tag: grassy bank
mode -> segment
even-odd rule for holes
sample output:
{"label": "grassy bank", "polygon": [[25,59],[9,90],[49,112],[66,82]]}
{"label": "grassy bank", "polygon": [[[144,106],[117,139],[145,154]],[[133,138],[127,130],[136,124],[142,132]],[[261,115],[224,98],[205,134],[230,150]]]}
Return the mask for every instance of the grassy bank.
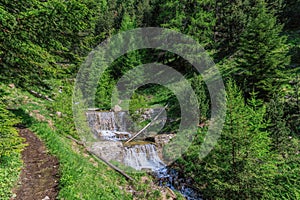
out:
{"label": "grassy bank", "polygon": [[[63,96],[58,97],[54,103],[34,97],[28,93],[15,88],[11,88],[1,85],[2,89],[6,90],[8,94],[5,98],[7,104],[14,114],[20,118],[22,123],[35,133],[44,141],[50,153],[58,157],[60,164],[60,168],[59,199],[71,200],[80,199],[103,199],[107,200],[112,199],[161,199],[161,193],[158,187],[152,188],[153,184],[151,177],[145,174],[131,174],[136,181],[133,183],[129,182],[122,176],[100,161],[96,160],[87,153],[83,147],[70,140],[66,136],[75,134],[70,125],[72,118],[66,114],[71,108],[67,106],[68,104],[62,101],[70,101]],[[6,198],[10,197],[10,191],[17,179],[20,170],[21,164],[19,156],[15,156],[8,162],[3,162],[0,166],[0,174],[4,175],[8,173],[11,175],[6,177],[6,187],[1,187],[0,194],[5,192]],[[61,109],[63,116],[58,118],[55,114],[55,109]]]}
{"label": "grassy bank", "polygon": [[17,182],[20,172],[22,165],[21,157],[19,153],[15,153],[8,156],[5,156],[1,158],[0,167],[0,199],[3,200],[9,200],[12,195],[12,189],[15,185]]}

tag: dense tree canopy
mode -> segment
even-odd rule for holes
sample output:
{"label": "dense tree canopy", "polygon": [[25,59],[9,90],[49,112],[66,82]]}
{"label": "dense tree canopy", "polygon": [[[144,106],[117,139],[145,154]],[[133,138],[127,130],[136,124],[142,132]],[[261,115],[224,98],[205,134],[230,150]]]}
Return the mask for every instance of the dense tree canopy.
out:
{"label": "dense tree canopy", "polygon": [[[218,143],[209,155],[201,160],[198,156],[200,147],[210,121],[210,95],[201,77],[188,62],[176,54],[155,49],[150,49],[128,52],[114,61],[99,79],[95,98],[96,106],[105,110],[110,109],[112,91],[116,83],[126,72],[143,63],[159,62],[170,66],[184,75],[194,89],[201,113],[196,139],[184,156],[173,164],[193,179],[196,188],[208,199],[300,199],[300,160],[299,156],[300,118],[300,1],[295,0],[167,0],[163,2],[156,0],[70,0],[66,1],[56,0],[0,0],[0,82],[4,84],[12,83],[23,90],[35,90],[43,94],[48,94],[54,99],[56,108],[65,109],[68,116],[67,124],[71,124],[71,102],[65,103],[71,96],[72,85],[81,64],[91,50],[104,40],[119,32],[141,27],[162,27],[174,30],[190,36],[205,48],[220,70],[226,83],[227,99],[227,114],[223,131]],[[142,87],[133,95],[130,110],[134,115],[138,109],[169,103],[168,114],[169,120],[163,130],[175,134],[180,122],[180,110],[178,101],[169,90],[153,83]],[[0,157],[15,152],[19,152],[22,146],[14,126],[18,121],[9,112],[2,96],[7,95],[0,91]],[[69,86],[63,96],[58,97],[56,89],[59,84]],[[88,68],[85,75],[98,76],[98,74],[89,74]],[[59,123],[65,122],[63,117]]]}

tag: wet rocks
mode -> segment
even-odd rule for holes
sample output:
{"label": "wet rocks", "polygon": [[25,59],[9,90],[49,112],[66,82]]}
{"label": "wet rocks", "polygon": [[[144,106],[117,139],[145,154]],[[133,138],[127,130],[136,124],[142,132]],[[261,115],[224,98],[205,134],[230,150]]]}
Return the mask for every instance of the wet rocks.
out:
{"label": "wet rocks", "polygon": [[100,141],[102,142],[97,142],[93,143],[89,150],[90,151],[96,154],[96,155],[105,159],[108,161],[115,161],[122,162],[123,160],[123,146],[122,142],[114,141]]}

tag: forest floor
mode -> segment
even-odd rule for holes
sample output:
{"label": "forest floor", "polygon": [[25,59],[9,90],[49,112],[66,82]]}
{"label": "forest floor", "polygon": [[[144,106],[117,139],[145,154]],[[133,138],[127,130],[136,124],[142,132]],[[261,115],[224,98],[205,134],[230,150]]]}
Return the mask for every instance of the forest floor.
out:
{"label": "forest floor", "polygon": [[55,199],[58,193],[59,173],[59,163],[57,158],[49,154],[43,142],[32,132],[28,129],[24,128],[19,128],[19,135],[26,139],[27,146],[22,153],[22,158],[24,165],[18,182],[18,186],[13,190],[13,196],[10,200],[50,200]]}

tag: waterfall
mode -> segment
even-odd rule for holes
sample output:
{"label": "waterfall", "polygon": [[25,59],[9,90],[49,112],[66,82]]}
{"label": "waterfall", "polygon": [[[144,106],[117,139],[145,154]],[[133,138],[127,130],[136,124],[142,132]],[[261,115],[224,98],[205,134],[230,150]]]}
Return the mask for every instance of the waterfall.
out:
{"label": "waterfall", "polygon": [[[109,161],[115,161],[120,162],[137,170],[148,169],[152,170],[158,179],[160,185],[166,185],[172,189],[177,190],[186,197],[187,200],[201,200],[201,194],[196,190],[191,187],[192,183],[187,179],[183,178],[179,173],[165,165],[158,155],[156,147],[154,144],[145,143],[141,144],[136,144],[132,146],[124,146],[121,141],[129,139],[131,135],[128,131],[130,128],[130,122],[127,120],[128,112],[108,112],[88,111],[86,114],[88,123],[95,135],[100,141],[93,144],[91,148],[93,152]],[[149,110],[145,119],[148,119],[150,115],[155,115],[157,110]],[[164,117],[160,125],[164,125]]]}
{"label": "waterfall", "polygon": [[113,112],[98,112],[97,119],[98,123],[96,123],[100,125],[99,129],[102,130],[106,130],[115,131],[117,130],[116,126],[115,115]]}
{"label": "waterfall", "polygon": [[131,137],[131,133],[127,132],[128,123],[126,119],[126,117],[127,113],[125,112],[105,112],[91,111],[86,113],[88,123],[91,128],[93,133],[97,137],[101,140],[111,140],[113,141],[126,140]]}
{"label": "waterfall", "polygon": [[116,120],[117,118],[117,123],[119,130],[120,131],[124,132],[128,131],[129,121],[128,123],[127,117],[128,113],[126,112],[120,112],[116,113],[117,115]]}
{"label": "waterfall", "polygon": [[157,170],[163,167],[165,167],[165,165],[161,160],[158,155],[155,145],[151,144],[145,144],[143,145],[135,145],[131,147],[125,147],[124,158],[124,164],[133,168],[137,170],[146,169],[151,169],[152,171]]}

